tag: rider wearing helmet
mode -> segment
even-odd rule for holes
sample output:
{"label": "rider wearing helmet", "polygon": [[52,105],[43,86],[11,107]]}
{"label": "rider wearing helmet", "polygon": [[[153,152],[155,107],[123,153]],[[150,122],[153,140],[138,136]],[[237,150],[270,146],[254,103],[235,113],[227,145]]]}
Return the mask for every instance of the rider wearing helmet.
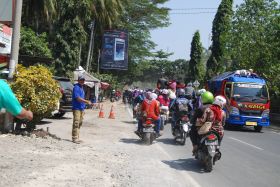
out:
{"label": "rider wearing helmet", "polygon": [[147,92],[146,95],[146,100],[145,98],[141,105],[142,119],[141,124],[138,124],[138,130],[135,132],[138,136],[139,134],[139,133],[143,127],[143,123],[147,121],[144,121],[151,118],[156,126],[156,128],[155,129],[157,134],[156,135],[158,138],[160,135],[159,131],[160,129],[160,115],[159,106],[159,102],[156,100],[157,96],[156,94],[151,92]]}
{"label": "rider wearing helmet", "polygon": [[160,94],[157,99],[160,103],[160,106],[166,106],[168,107],[170,103],[170,99],[168,94],[169,94],[168,90],[166,89],[162,89],[164,90],[161,90]]}
{"label": "rider wearing helmet", "polygon": [[201,94],[201,98],[202,104],[200,107],[195,110],[193,117],[191,120],[191,124],[193,124],[191,128],[190,134],[190,138],[192,142],[193,148],[193,154],[197,149],[197,148],[200,138],[197,132],[198,129],[196,124],[198,120],[202,118],[207,108],[211,107],[211,106],[214,100],[214,97],[212,93],[208,91],[205,91],[205,92]]}
{"label": "rider wearing helmet", "polygon": [[183,112],[187,112],[191,111],[191,107],[190,100],[188,100],[185,96],[185,90],[183,88],[179,88],[177,91],[177,96],[178,96],[173,103],[172,103],[170,108],[174,111],[172,117],[171,126],[172,124],[172,134],[175,135],[174,130],[176,129],[177,125],[176,123],[182,113]]}

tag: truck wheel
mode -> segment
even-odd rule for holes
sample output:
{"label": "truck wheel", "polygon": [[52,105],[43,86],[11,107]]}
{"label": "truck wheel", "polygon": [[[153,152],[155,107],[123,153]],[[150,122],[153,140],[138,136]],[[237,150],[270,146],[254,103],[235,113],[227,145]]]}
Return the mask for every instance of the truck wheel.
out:
{"label": "truck wheel", "polygon": [[261,132],[262,128],[262,126],[254,126],[254,130],[257,132]]}

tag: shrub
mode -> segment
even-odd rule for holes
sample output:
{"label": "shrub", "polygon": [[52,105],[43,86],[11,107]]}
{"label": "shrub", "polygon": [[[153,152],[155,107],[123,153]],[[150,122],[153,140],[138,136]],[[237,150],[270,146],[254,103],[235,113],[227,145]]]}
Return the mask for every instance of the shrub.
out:
{"label": "shrub", "polygon": [[11,85],[11,87],[23,107],[32,111],[34,115],[34,119],[29,125],[34,126],[45,117],[50,116],[51,112],[55,110],[61,94],[59,90],[59,86],[53,78],[51,72],[47,68],[40,65],[36,66],[31,66],[28,68],[22,67],[24,66],[19,65],[17,69],[18,71],[14,77],[14,81]]}

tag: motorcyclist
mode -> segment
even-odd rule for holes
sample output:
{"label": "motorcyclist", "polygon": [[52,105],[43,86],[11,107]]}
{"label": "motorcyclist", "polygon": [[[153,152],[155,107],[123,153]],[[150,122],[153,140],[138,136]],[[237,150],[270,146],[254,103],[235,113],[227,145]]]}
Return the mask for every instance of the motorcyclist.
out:
{"label": "motorcyclist", "polygon": [[190,101],[185,97],[185,90],[181,88],[177,90],[177,96],[178,96],[175,100],[171,106],[171,108],[174,112],[173,113],[171,122],[172,130],[172,134],[175,135],[176,123],[180,116],[182,112],[186,112],[191,110],[191,108],[189,104]]}
{"label": "motorcyclist", "polygon": [[170,103],[170,99],[168,93],[169,93],[167,89],[163,89],[160,93],[160,94],[157,99],[158,99],[159,103],[160,101],[160,106],[166,106],[168,107]]}
{"label": "motorcyclist", "polygon": [[152,119],[156,127],[155,129],[156,133],[156,137],[162,136],[160,134],[160,117],[159,102],[156,100],[157,96],[155,93],[148,92],[146,95],[146,99],[143,101],[142,106],[142,111],[144,116],[142,117],[145,119],[142,119],[148,121],[146,120]]}
{"label": "motorcyclist", "polygon": [[199,127],[198,127],[196,123],[198,119],[201,119],[207,108],[208,109],[210,107],[214,100],[214,97],[212,93],[208,91],[207,91],[203,93],[202,92],[201,97],[202,105],[198,108],[196,109],[192,118],[191,119],[191,123],[192,125],[190,133],[190,137],[193,147],[193,148],[192,152],[194,153],[197,149],[200,138],[197,131]]}
{"label": "motorcyclist", "polygon": [[193,98],[195,94],[195,91],[192,85],[192,83],[188,83],[186,89],[185,87],[185,91],[187,99],[189,99],[189,100]]}
{"label": "motorcyclist", "polygon": [[193,105],[194,109],[198,109],[199,108],[203,105],[202,102],[201,95],[205,92],[207,91],[205,89],[201,89],[196,92],[196,96],[194,102],[193,101],[194,104]]}

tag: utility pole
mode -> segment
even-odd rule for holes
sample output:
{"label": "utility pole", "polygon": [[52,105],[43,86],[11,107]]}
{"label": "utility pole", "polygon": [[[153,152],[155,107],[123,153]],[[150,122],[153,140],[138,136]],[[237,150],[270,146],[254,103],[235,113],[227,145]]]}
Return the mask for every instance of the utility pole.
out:
{"label": "utility pole", "polygon": [[89,68],[89,64],[91,52],[93,40],[94,27],[95,21],[93,20],[89,26],[89,27],[91,30],[90,42],[89,47],[87,59],[86,68],[86,70],[87,72]]}
{"label": "utility pole", "polygon": [[[9,71],[8,80],[12,80],[13,79],[13,75],[15,71],[15,68],[18,62],[19,47],[20,37],[21,18],[22,8],[22,0],[16,0],[16,6],[14,15],[13,26],[12,45],[10,60],[9,65]],[[5,131],[9,132],[14,130],[14,124],[11,122],[10,121],[12,118],[10,114],[6,112],[5,117],[4,131]]]}
{"label": "utility pole", "polygon": [[97,61],[98,60],[97,68],[97,72],[99,75],[99,71],[100,67],[99,69],[100,63],[100,48],[98,51],[98,57]]}
{"label": "utility pole", "polygon": [[82,48],[82,44],[80,43],[79,56],[77,68],[79,68],[80,64],[81,64],[81,54]]}

